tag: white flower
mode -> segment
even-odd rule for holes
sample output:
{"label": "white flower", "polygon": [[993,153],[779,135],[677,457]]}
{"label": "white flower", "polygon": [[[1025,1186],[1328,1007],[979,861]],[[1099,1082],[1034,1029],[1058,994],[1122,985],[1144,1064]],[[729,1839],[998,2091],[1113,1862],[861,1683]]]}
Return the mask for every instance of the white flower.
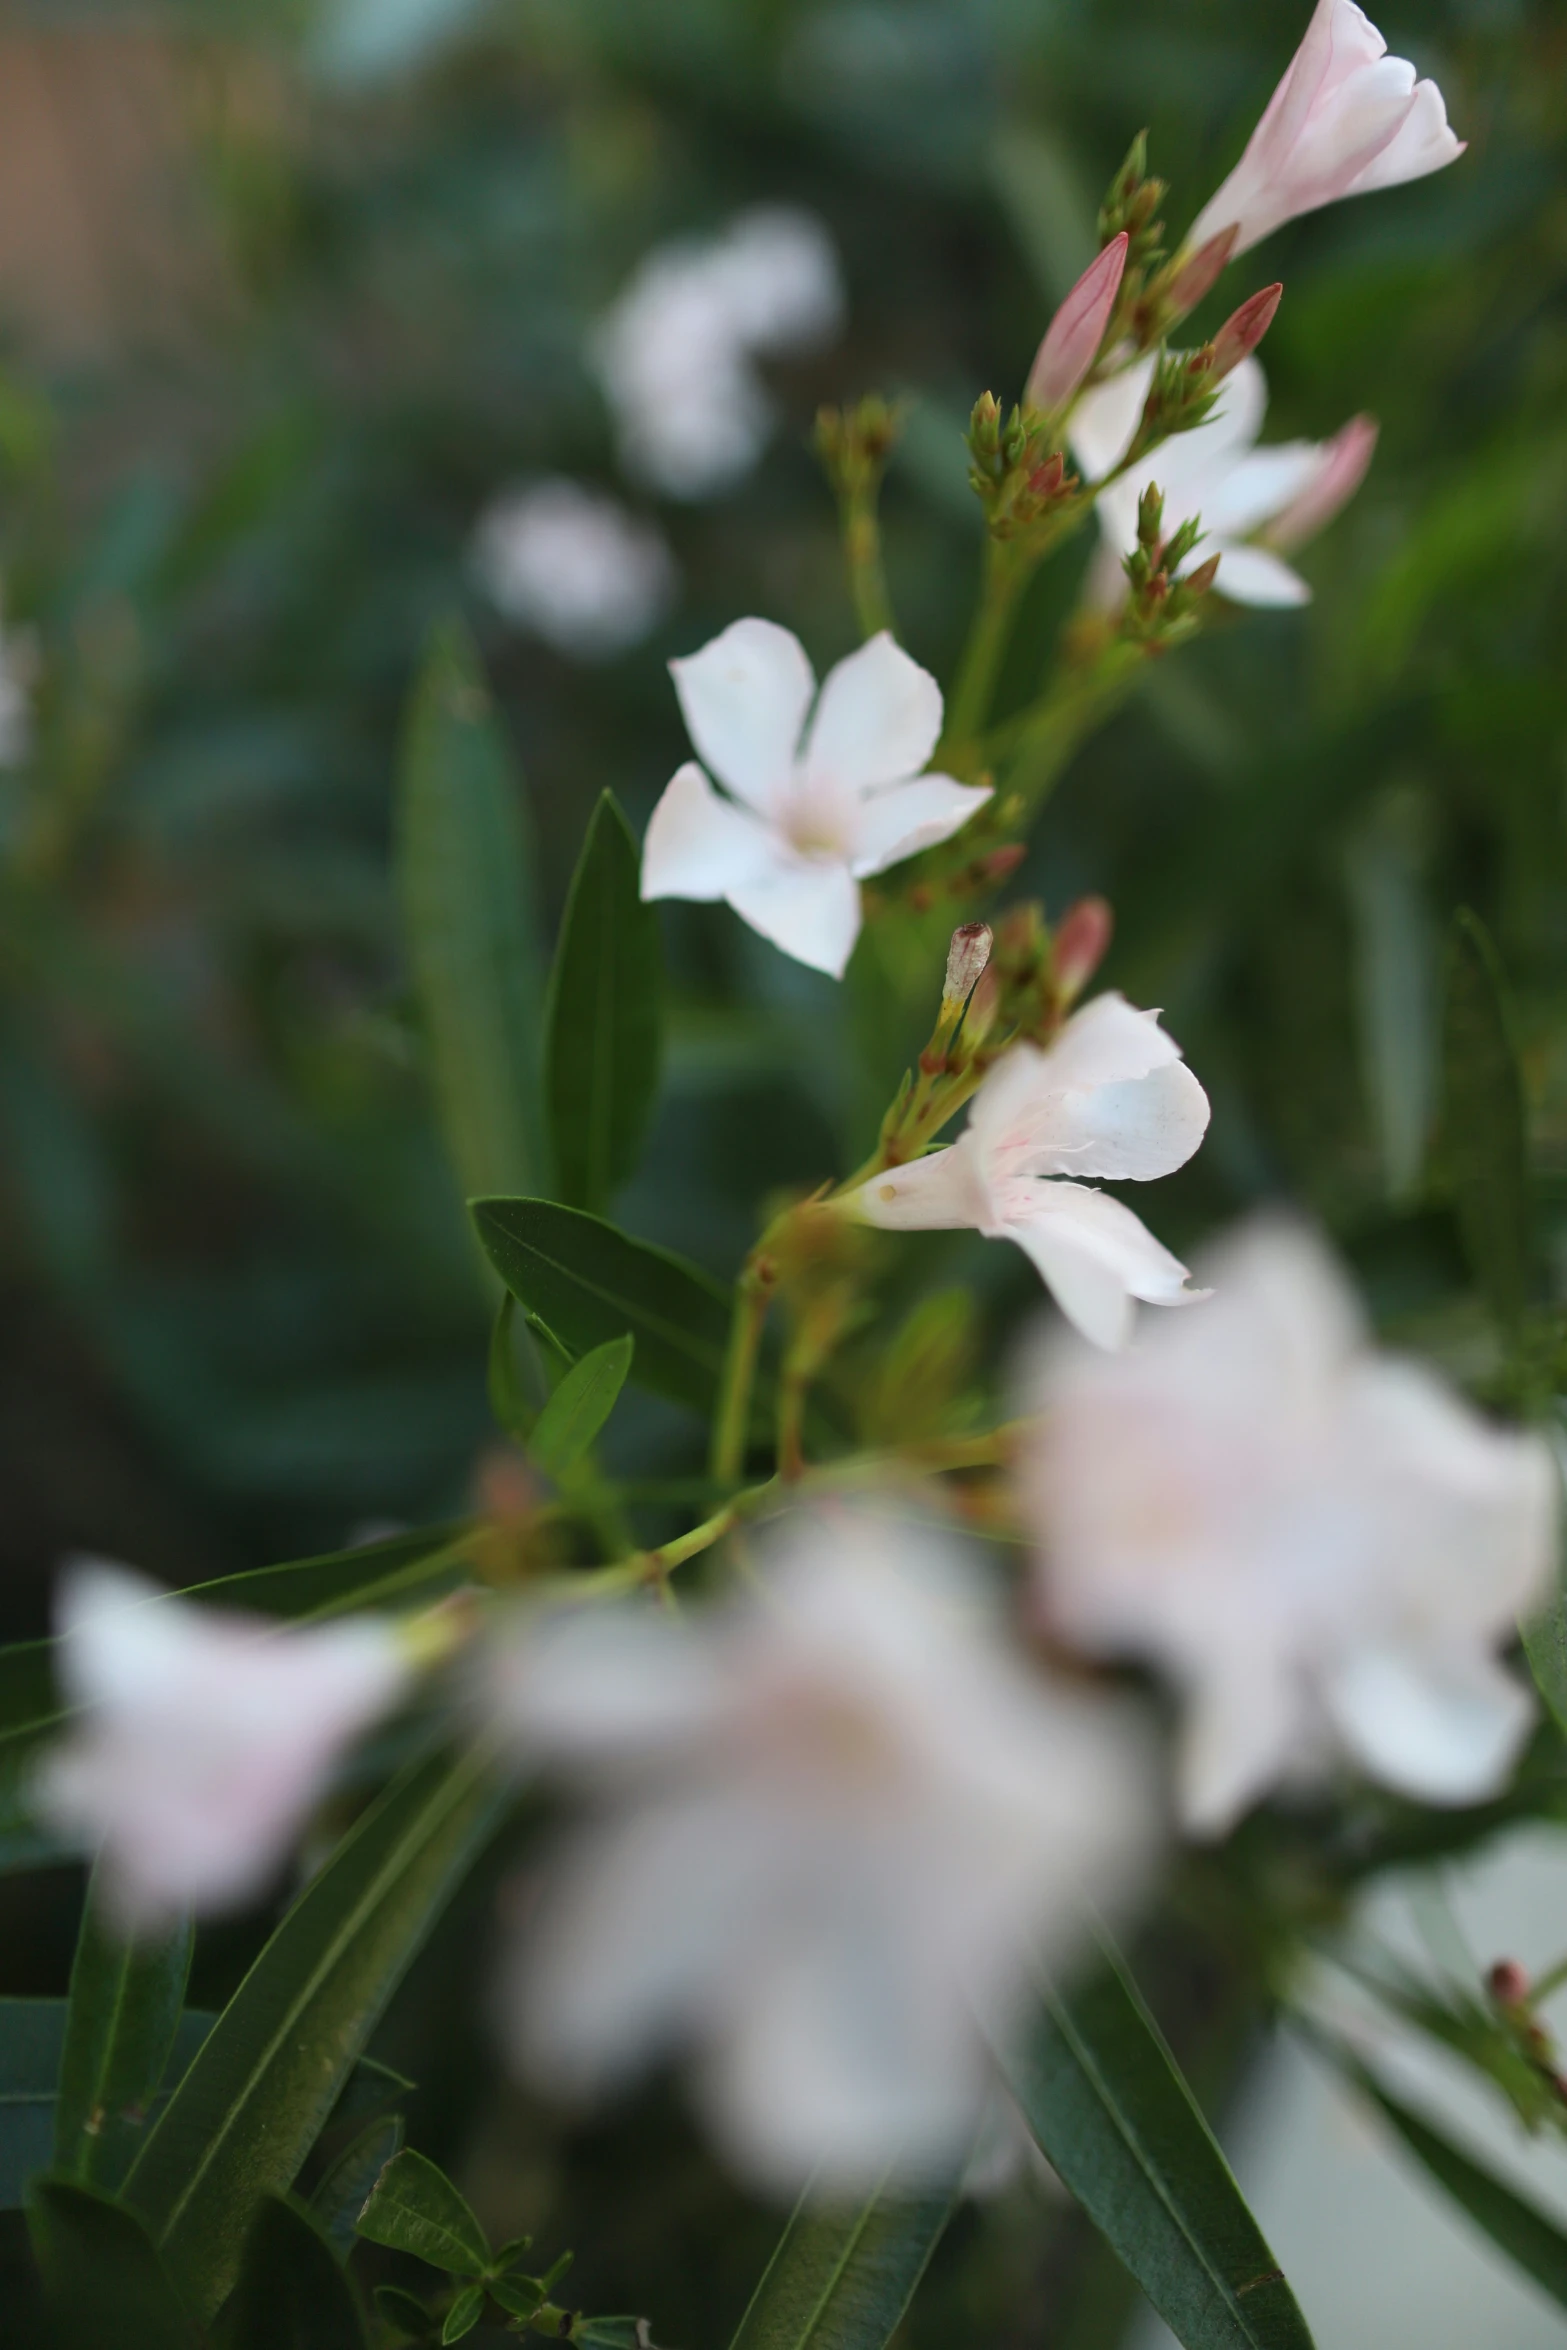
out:
{"label": "white flower", "polygon": [[1016,2021],[1038,1969],[1071,1960],[1083,1929],[1082,1903],[1124,1899],[1153,1853],[1159,1806],[1139,1736],[1116,1702],[1036,1679],[1006,1647],[989,1592],[964,1554],[908,1521],[843,1510],[795,1518],[761,1546],[761,1584],[705,1615],[673,1618],[649,1606],[589,1608],[523,1632],[501,1682],[503,1719],[527,1761],[552,1761],[586,1784],[598,1808],[566,1853],[520,1961],[512,2019],[518,2057],[537,2080],[569,2096],[596,2094],[666,2049],[694,2055],[702,2105],[734,2162],[765,2186],[792,2192],[814,2171],[828,2188],[862,2188],[890,2166],[916,2179],[963,2160],[993,2075],[985,2041]]}
{"label": "white flower", "polygon": [[[1250,356],[1225,379],[1207,422],[1161,444],[1102,492],[1096,504],[1106,548],[1094,592],[1099,601],[1117,601],[1125,589],[1119,561],[1137,546],[1138,504],[1145,489],[1155,482],[1163,492],[1165,537],[1200,515],[1204,535],[1183,569],[1220,554],[1217,590],[1234,601],[1257,606],[1297,606],[1310,600],[1310,588],[1273,548],[1253,541],[1298,509],[1310,513],[1310,528],[1283,534],[1292,547],[1329,519],[1353,492],[1370,461],[1375,431],[1361,418],[1327,444],[1303,440],[1256,447],[1267,403],[1266,380],[1259,360]],[[1100,480],[1111,471],[1132,441],[1153,376],[1156,360],[1152,355],[1081,397],[1069,426],[1072,448],[1088,480]],[[1331,483],[1332,503],[1320,494]]]}
{"label": "white flower", "polygon": [[723,899],[762,935],[805,964],[841,977],[861,926],[860,881],[955,833],[991,795],[938,773],[919,773],[940,735],[943,704],[938,684],[883,632],[832,668],[817,696],[813,672],[798,639],[776,624],[752,617],[736,622],[694,656],[670,664],[687,729],[702,760],[733,797],[720,797],[696,762],[683,764],[667,787],[647,827],[641,886],[643,898]]}
{"label": "white flower", "polygon": [[1417,81],[1412,64],[1387,55],[1386,41],[1353,0],[1319,0],[1305,35],[1235,168],[1195,221],[1185,243],[1194,251],[1233,225],[1239,231],[1231,256],[1244,252],[1286,221],[1344,197],[1391,187],[1442,169],[1465,150],[1449,126],[1441,93],[1433,81]]}
{"label": "white flower", "polygon": [[1193,1156],[1211,1115],[1206,1096],[1153,1012],[1137,1011],[1113,991],[1099,996],[1069,1019],[1048,1049],[1016,1043],[987,1076],[971,1104],[966,1130],[955,1144],[872,1178],[840,1204],[860,1220],[891,1229],[975,1228],[986,1236],[1013,1240],[1030,1258],[1070,1321],[1099,1347],[1117,1349],[1130,1334],[1134,1298],[1162,1306],[1192,1302],[1185,1269],[1123,1204],[1066,1176],[1148,1181],[1172,1172]]}
{"label": "white flower", "polygon": [[547,478],[500,496],[481,515],[474,536],[474,564],[482,584],[498,611],[565,653],[590,661],[611,657],[643,639],[670,608],[677,580],[672,557],[659,531],[633,517],[617,500],[565,478]]}
{"label": "white flower", "polygon": [[184,1601],[120,1566],[82,1560],[63,1572],[56,1603],[60,1674],[67,1699],[82,1718],[41,1764],[32,1793],[37,1812],[56,1830],[102,1848],[113,1907],[127,1931],[153,1930],[186,1908],[231,1908],[262,1889],[299,1831],[337,1755],[399,1700],[411,1665],[393,1626],[369,1616],[298,1630]]}
{"label": "white flower", "polygon": [[809,212],[787,207],[762,207],[738,216],[718,240],[667,244],[649,254],[596,331],[592,359],[617,423],[623,461],[634,476],[671,497],[706,498],[732,485],[754,464],[774,425],[773,407],[753,361],[825,342],[843,323],[844,297],[836,253],[825,226]]}
{"label": "white flower", "polygon": [[1492,1428],[1421,1365],[1372,1352],[1351,1289],[1320,1243],[1300,1230],[1263,1224],[1240,1236],[1206,1270],[1216,1295],[1201,1315],[1144,1331],[1137,1347],[1113,1362],[1061,1346],[1047,1353],[1034,1402],[1042,1414],[1038,1444],[1024,1463],[1025,1490],[1042,1549],[1041,1586],[1051,1626],[1095,1655],[1139,1655],[1165,1666],[1186,1700],[1180,1803],[1189,1826],[1220,1832],[1275,1782],[1320,1771],[1338,1749],[1394,1788],[1435,1803],[1479,1801],[1502,1786],[1534,1708],[1493,1652],[1551,1583],[1555,1551],[1555,1474],[1541,1440]]}

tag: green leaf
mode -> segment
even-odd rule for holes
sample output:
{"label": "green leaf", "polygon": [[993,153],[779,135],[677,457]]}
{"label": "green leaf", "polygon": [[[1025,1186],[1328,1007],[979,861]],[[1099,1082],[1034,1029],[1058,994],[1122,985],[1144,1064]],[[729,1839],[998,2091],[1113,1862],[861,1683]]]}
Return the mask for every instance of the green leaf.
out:
{"label": "green leaf", "polygon": [[428,2339],[433,2329],[434,2319],[424,2303],[400,2288],[388,2286],[377,2286],[373,2296],[376,2313],[383,2322],[405,2338],[420,2341]]}
{"label": "green leaf", "polygon": [[237,2284],[222,2313],[218,2333],[221,2350],[366,2350],[366,2333],[355,2290],[324,2233],[298,2204],[267,2194],[261,2200],[247,2238]]}
{"label": "green leaf", "polygon": [[493,2275],[488,2280],[488,2289],[493,2299],[510,2317],[527,2320],[542,2306],[548,2297],[540,2280],[519,2276],[510,2277]]}
{"label": "green leaf", "polygon": [[519,1443],[526,1441],[538,1416],[523,1389],[517,1366],[514,1338],[516,1301],[511,1292],[503,1289],[492,1329],[487,1358],[487,1394],[492,1415],[502,1431]]}
{"label": "green leaf", "polygon": [[635,1240],[593,1215],[538,1199],[489,1198],[473,1201],[471,1210],[482,1246],[501,1278],[527,1311],[539,1316],[576,1357],[630,1333],[635,1341],[635,1370],[638,1383],[708,1415],[716,1400],[731,1320],[730,1294],[694,1265],[654,1245]]}
{"label": "green leaf", "polygon": [[482,2315],[486,2299],[484,2286],[474,2284],[466,2287],[456,2296],[443,2323],[440,2340],[443,2345],[456,2342],[473,2330]]}
{"label": "green leaf", "polygon": [[404,2149],[386,2169],[358,2223],[358,2234],[389,2248],[414,2255],[431,2265],[462,2276],[475,2276],[489,2269],[490,2253],[487,2237],[463,2196],[436,2165],[413,2149]]}
{"label": "green leaf", "polygon": [[[731,2350],[880,2350],[900,2323],[951,2214],[956,2198],[953,2189],[916,2198],[893,2191],[884,2183],[856,2207],[833,2208],[802,2197],[760,2281],[733,2340]],[[572,2337],[602,2350],[617,2350],[637,2337],[583,2331]],[[635,2325],[633,2320],[594,2320],[599,2327]]]}
{"label": "green leaf", "polygon": [[414,691],[404,737],[396,810],[396,861],[408,950],[431,1060],[442,1132],[463,1192],[470,1195],[541,1188],[547,1182],[537,1052],[543,1004],[534,909],[533,856],[524,803],[473,645],[455,621],[434,633]]}
{"label": "green leaf", "polygon": [[1039,2147],[1187,2350],[1310,2350],[1311,2336],[1287,2283],[1186,2084],[1117,1956],[1109,1952],[1105,1971],[1071,1996],[1051,1998],[1024,2052],[1008,2065],[1012,2089]]}
{"label": "green leaf", "polygon": [[527,1449],[544,1473],[558,1480],[577,1465],[590,1449],[614,1407],[632,1365],[635,1341],[629,1333],[592,1350],[566,1373],[539,1418]]}
{"label": "green leaf", "polygon": [[499,1817],[505,1802],[477,1755],[454,1762],[438,1756],[412,1763],[366,1811],[279,1925],[224,2011],[146,2144],[127,2181],[126,2198],[143,2217],[199,2315],[211,2315],[234,2281],[246,2228],[263,2195],[289,2187],[403,1973]]}
{"label": "green leaf", "polygon": [[402,2116],[393,2114],[376,2121],[355,2138],[322,2179],[310,2199],[310,2212],[341,2261],[347,2259],[357,2238],[357,2223],[383,2171],[401,2149],[404,2131]]}
{"label": "green leaf", "polygon": [[132,1941],[105,1923],[98,1865],[89,1884],[73,1966],[55,2117],[54,2167],[59,2175],[114,2190],[122,2181],[140,2147],[180,2021],[193,1945],[189,1919],[169,1934],[153,1940]]}
{"label": "green leaf", "polygon": [[43,2179],[31,2188],[28,2200],[29,2231],[46,2302],[65,2350],[166,2350],[198,2350],[198,2332],[161,2263],[148,2234],[134,2215],[96,2190],[74,2182]]}
{"label": "green leaf", "polygon": [[1518,1060],[1511,1036],[1506,984],[1493,943],[1476,914],[1461,908],[1455,919],[1449,952],[1445,1042],[1444,1152],[1454,1205],[1471,1268],[1494,1314],[1505,1326],[1517,1325],[1532,1289],[1531,1203],[1525,1098]]}
{"label": "green leaf", "polygon": [[1388,2094],[1366,2070],[1348,2058],[1341,2058],[1344,2070],[1372,2100],[1426,2170],[1494,2243],[1561,2305],[1567,2306],[1567,2237],[1554,2218],[1509,2187],[1415,2113]]}
{"label": "green leaf", "polygon": [[638,846],[612,794],[606,791],[595,808],[569,894],[551,976],[546,1023],[545,1093],[549,1109],[560,1198],[571,1205],[602,1213],[616,1187],[634,1171],[658,1088],[662,1051],[662,954],[656,913],[640,898]]}
{"label": "green leaf", "polygon": [[568,2339],[582,2350],[653,2350],[649,2321],[637,2316],[614,2315],[601,2317],[580,2317],[574,2321]]}

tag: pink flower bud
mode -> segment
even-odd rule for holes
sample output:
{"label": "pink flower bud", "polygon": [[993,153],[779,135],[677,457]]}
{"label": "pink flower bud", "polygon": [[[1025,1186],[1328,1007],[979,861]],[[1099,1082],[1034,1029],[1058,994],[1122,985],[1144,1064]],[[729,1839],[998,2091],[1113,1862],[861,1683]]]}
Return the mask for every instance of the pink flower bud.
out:
{"label": "pink flower bud", "polygon": [[1278,282],[1261,290],[1240,306],[1225,322],[1213,339],[1213,357],[1210,380],[1214,383],[1222,381],[1256,349],[1267,332],[1278,309],[1283,290],[1282,283]]}
{"label": "pink flower bud", "polygon": [[1209,239],[1195,251],[1179,270],[1170,285],[1167,298],[1172,312],[1176,318],[1184,317],[1198,305],[1215,284],[1230,260],[1239,230],[1232,224]]}
{"label": "pink flower bud", "polygon": [[1124,231],[1106,245],[1059,306],[1038,349],[1025,389],[1025,405],[1045,413],[1062,407],[1082,383],[1097,356],[1113,313],[1125,266],[1129,239]]}
{"label": "pink flower bud", "polygon": [[1055,934],[1051,961],[1057,996],[1068,1003],[1077,996],[1100,965],[1110,945],[1114,926],[1113,908],[1104,897],[1092,896],[1077,900],[1064,914]]}
{"label": "pink flower bud", "polygon": [[1495,1962],[1488,1971],[1487,1984],[1493,1998],[1502,2006],[1515,2006],[1523,2004],[1530,1996],[1531,1986],[1529,1977],[1521,1963],[1513,1959],[1502,1959]]}
{"label": "pink flower bud", "polygon": [[1323,448],[1321,467],[1312,481],[1275,519],[1263,535],[1269,546],[1288,550],[1302,545],[1329,524],[1356,493],[1368,470],[1379,435],[1378,421],[1366,414],[1353,417]]}
{"label": "pink flower bud", "polygon": [[943,1012],[953,1013],[966,1002],[989,960],[994,941],[990,927],[982,921],[961,925],[953,932],[947,960],[943,992]]}

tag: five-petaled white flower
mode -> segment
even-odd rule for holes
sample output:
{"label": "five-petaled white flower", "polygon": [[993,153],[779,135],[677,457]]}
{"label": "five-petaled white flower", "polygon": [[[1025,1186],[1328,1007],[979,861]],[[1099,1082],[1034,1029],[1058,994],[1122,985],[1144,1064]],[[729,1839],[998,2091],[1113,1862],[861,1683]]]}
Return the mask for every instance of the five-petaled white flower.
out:
{"label": "five-petaled white flower", "polygon": [[[1249,356],[1225,379],[1208,421],[1163,443],[1101,492],[1097,504],[1104,544],[1090,592],[1099,603],[1118,601],[1125,587],[1120,561],[1138,545],[1138,504],[1146,487],[1156,483],[1164,495],[1164,536],[1200,516],[1204,534],[1183,568],[1190,569],[1219,553],[1218,592],[1237,602],[1260,606],[1294,606],[1309,601],[1310,589],[1274,548],[1298,545],[1328,522],[1360,485],[1375,446],[1376,428],[1368,418],[1356,418],[1327,444],[1301,440],[1262,447],[1256,445],[1267,403],[1266,381],[1260,362]],[[1157,362],[1152,355],[1081,397],[1071,419],[1072,448],[1088,480],[1100,480],[1116,466],[1136,430]]]}
{"label": "five-petaled white flower", "polygon": [[700,758],[733,797],[721,798],[697,763],[683,764],[667,787],[647,827],[641,883],[642,897],[725,901],[753,927],[796,960],[841,977],[861,926],[860,881],[955,833],[991,795],[941,774],[920,772],[940,735],[943,705],[939,686],[883,632],[831,669],[818,695],[808,657],[792,633],[763,619],[737,620],[697,654],[670,664],[687,729]]}
{"label": "five-petaled white flower", "polygon": [[764,2186],[790,2193],[813,2173],[826,2188],[861,2189],[889,2169],[915,2180],[961,2164],[994,2077],[987,2041],[1013,2028],[1039,1968],[1070,1963],[1084,1929],[1083,1903],[1120,1902],[1141,1880],[1159,1837],[1159,1798],[1137,1723],[1112,1699],[1037,1678],[1004,1639],[990,1587],[964,1552],[912,1518],[860,1509],[797,1516],[760,1543],[758,1584],[705,1613],[676,1618],[638,1603],[520,1624],[513,1654],[492,1659],[492,1704],[526,1762],[553,1764],[595,1799],[520,1946],[510,2016],[519,2062],[541,2083],[569,2096],[595,2095],[666,2049],[691,2053],[707,2117],[737,2166]]}
{"label": "five-petaled white flower", "polygon": [[1389,188],[1434,172],[1456,160],[1465,147],[1449,127],[1441,93],[1433,81],[1418,81],[1412,64],[1388,55],[1386,41],[1353,0],[1319,0],[1303,39],[1237,165],[1195,221],[1186,241],[1193,252],[1233,226],[1238,232],[1231,256],[1248,250],[1284,222],[1342,198]]}
{"label": "five-petaled white flower", "polygon": [[604,660],[636,644],[656,625],[673,600],[676,583],[674,561],[661,534],[610,497],[565,477],[550,477],[501,494],[484,510],[475,529],[473,560],[483,586],[499,612],[568,655],[584,660]]}
{"label": "five-petaled white flower", "polygon": [[1028,1404],[1042,1416],[1021,1472],[1041,1551],[1040,1590],[1054,1632],[1095,1655],[1143,1656],[1167,1669],[1186,1700],[1180,1808],[1194,1831],[1220,1833],[1273,1784],[1319,1774],[1340,1750],[1389,1786],[1434,1804],[1480,1801],[1503,1785],[1534,1707],[1494,1653],[1553,1581],[1556,1471],[1542,1439],[1491,1427],[1423,1366],[1371,1350],[1354,1295],[1322,1245],[1303,1230],[1263,1224],[1234,1239],[1204,1270],[1216,1293],[1202,1314],[1144,1331],[1136,1348],[1112,1362],[1064,1344],[1048,1348]]}
{"label": "five-petaled white flower", "polygon": [[81,1717],[39,1766],[31,1794],[37,1811],[56,1830],[101,1848],[112,1910],[127,1932],[153,1931],[185,1909],[228,1909],[262,1890],[302,1826],[337,1756],[399,1700],[410,1678],[411,1662],[393,1625],[369,1615],[300,1630],[183,1601],[121,1566],[82,1560],[64,1570],[56,1601],[60,1672],[67,1700]]}
{"label": "five-petaled white flower", "polygon": [[1069,1320],[1099,1347],[1124,1345],[1132,1324],[1134,1299],[1162,1305],[1193,1303],[1185,1269],[1122,1203],[1072,1177],[1146,1181],[1172,1173],[1195,1153],[1210,1121],[1207,1097],[1153,1011],[1138,1011],[1113,992],[1100,995],[1070,1018],[1048,1049],[1016,1043],[986,1077],[970,1107],[967,1128],[955,1144],[875,1176],[841,1201],[845,1213],[891,1230],[973,1227],[986,1236],[1013,1240],[1029,1256]]}

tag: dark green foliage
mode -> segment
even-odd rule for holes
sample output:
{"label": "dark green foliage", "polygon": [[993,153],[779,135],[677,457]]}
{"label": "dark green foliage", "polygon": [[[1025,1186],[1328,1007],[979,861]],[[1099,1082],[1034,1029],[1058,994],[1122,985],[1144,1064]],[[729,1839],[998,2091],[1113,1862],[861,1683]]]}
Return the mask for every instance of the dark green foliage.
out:
{"label": "dark green foliage", "polygon": [[96,1871],[85,1903],[72,1976],[55,2119],[54,2169],[60,2176],[115,2190],[138,2153],[182,2016],[193,1939],[188,1919],[161,1936],[132,1941],[106,1917]]}
{"label": "dark green foliage", "polygon": [[915,2199],[881,2188],[859,2205],[836,2208],[806,2195],[790,2220],[734,2337],[732,2350],[880,2350],[900,2324],[951,2214],[956,2196],[952,2190]]}
{"label": "dark green foliage", "polygon": [[238,2278],[215,2329],[218,2350],[367,2350],[367,2338],[357,2295],[325,2234],[307,2212],[285,2198],[269,2195],[262,2198],[246,2241]]}
{"label": "dark green foliage", "polygon": [[62,2350],[158,2350],[199,2350],[199,2331],[176,2292],[142,2223],[130,2212],[96,2190],[71,2182],[45,2179],[29,2191],[29,2226],[49,2310],[62,2340]]}
{"label": "dark green foliage", "polygon": [[560,1199],[601,1214],[618,1186],[634,1171],[659,1085],[663,1035],[662,958],[656,910],[642,903],[639,891],[640,851],[612,794],[605,791],[594,810],[566,906],[551,976],[546,1026],[545,1084]]}
{"label": "dark green foliage", "polygon": [[436,2166],[409,2147],[388,2165],[357,2222],[358,2232],[370,2240],[413,2255],[436,2267],[464,2276],[478,2276],[490,2265],[488,2241],[464,2198]]}
{"label": "dark green foliage", "polygon": [[380,2176],[402,2147],[404,2127],[401,2115],[394,2114],[372,2123],[345,2149],[310,2197],[310,2212],[340,2260],[347,2258],[355,2241],[359,2219]]}
{"label": "dark green foliage", "polygon": [[1494,945],[1480,919],[1466,907],[1455,918],[1449,953],[1445,1056],[1444,1146],[1449,1179],[1470,1265],[1492,1311],[1504,1326],[1515,1330],[1533,1293],[1533,1219],[1529,1180],[1526,1104],[1506,1000],[1505,983]]}

